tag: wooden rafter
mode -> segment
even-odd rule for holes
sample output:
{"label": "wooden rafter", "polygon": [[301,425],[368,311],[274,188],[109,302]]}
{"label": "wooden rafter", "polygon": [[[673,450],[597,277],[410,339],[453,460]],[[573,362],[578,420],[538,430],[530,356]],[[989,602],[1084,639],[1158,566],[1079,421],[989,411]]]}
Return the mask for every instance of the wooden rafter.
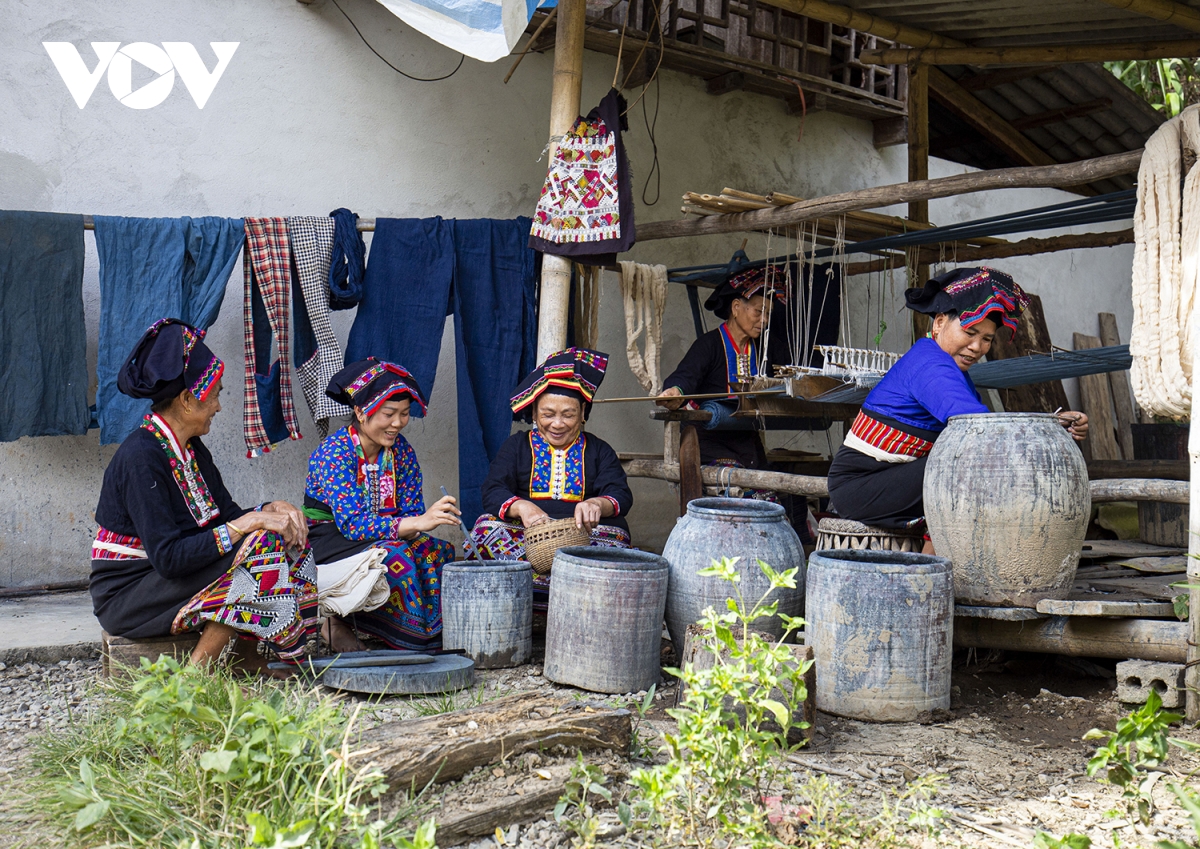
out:
{"label": "wooden rafter", "polygon": [[964,47],[963,43],[933,32],[901,24],[824,0],[762,0],[767,4],[826,23],[835,24],[892,41],[917,47]]}
{"label": "wooden rafter", "polygon": [[1108,98],[1100,98],[1066,107],[1047,110],[1042,112],[1023,116],[1013,119],[1009,122],[1015,129],[1024,130],[1053,124],[1103,111],[1112,107],[1112,100]]}
{"label": "wooden rafter", "polygon": [[1107,5],[1129,11],[1139,15],[1172,24],[1185,29],[1200,32],[1200,10],[1171,0],[1099,0]]}
{"label": "wooden rafter", "polygon": [[980,47],[864,50],[858,58],[864,64],[886,65],[903,64],[958,65],[1005,65],[1083,63],[1128,60],[1145,60],[1163,58],[1191,57],[1200,55],[1200,39],[1175,41],[1144,42],[1034,47]]}

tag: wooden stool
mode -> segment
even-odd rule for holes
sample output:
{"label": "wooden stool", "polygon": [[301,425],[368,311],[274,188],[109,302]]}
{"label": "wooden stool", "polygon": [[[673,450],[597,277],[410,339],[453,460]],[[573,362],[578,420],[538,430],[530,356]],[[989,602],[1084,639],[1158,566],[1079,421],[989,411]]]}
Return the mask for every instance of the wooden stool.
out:
{"label": "wooden stool", "polygon": [[840,549],[897,551],[920,553],[923,546],[923,535],[920,531],[886,529],[870,526],[850,520],[825,518],[819,521],[816,550]]}
{"label": "wooden stool", "polygon": [[120,672],[122,667],[133,669],[139,668],[141,658],[145,657],[152,661],[157,660],[160,655],[167,655],[181,661],[186,660],[195,648],[200,638],[199,632],[159,637],[146,637],[135,639],[113,636],[102,630],[102,674],[107,677]]}

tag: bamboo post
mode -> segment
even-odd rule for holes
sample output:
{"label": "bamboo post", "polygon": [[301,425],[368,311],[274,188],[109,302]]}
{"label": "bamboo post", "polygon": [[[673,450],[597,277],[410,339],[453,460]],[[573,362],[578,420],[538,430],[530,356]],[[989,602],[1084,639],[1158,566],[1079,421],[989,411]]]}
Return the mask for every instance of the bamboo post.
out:
{"label": "bamboo post", "polygon": [[[928,180],[929,138],[929,68],[925,65],[910,65],[908,71],[908,181],[912,182]],[[929,204],[927,199],[919,199],[908,202],[908,218],[919,223],[929,223]],[[914,338],[919,338],[929,331],[930,317],[913,311],[912,316]],[[929,264],[918,264],[915,269],[916,274],[911,286],[922,286],[929,278]]]}
{"label": "bamboo post", "polygon": [[[1200,364],[1200,346],[1195,346],[1193,356],[1193,387],[1188,446],[1190,469],[1189,496],[1190,494],[1187,575],[1189,605],[1188,636],[1186,651],[1185,692],[1186,717],[1189,722],[1200,720],[1200,626],[1200,530],[1200,491],[1197,486],[1200,481],[1200,399],[1195,377],[1197,368]],[[1200,317],[1193,313],[1192,322],[1193,339],[1200,322]]]}
{"label": "bamboo post", "polygon": [[[548,154],[551,159],[557,146],[556,139],[568,132],[579,114],[580,106],[586,18],[586,0],[559,0],[555,46],[549,133],[551,138]],[[543,258],[538,333],[538,362],[566,347],[566,338],[571,272],[571,259],[545,254]]]}

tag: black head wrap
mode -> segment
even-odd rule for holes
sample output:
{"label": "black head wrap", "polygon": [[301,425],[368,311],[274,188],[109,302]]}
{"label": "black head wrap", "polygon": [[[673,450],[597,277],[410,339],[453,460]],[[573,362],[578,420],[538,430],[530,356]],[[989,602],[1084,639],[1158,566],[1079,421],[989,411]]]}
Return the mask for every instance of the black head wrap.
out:
{"label": "black head wrap", "polygon": [[1029,304],[1029,297],[1010,275],[987,267],[954,269],[932,278],[923,287],[907,289],[905,295],[907,306],[914,311],[931,315],[946,313],[957,314],[963,327],[968,328],[994,314],[998,314],[998,323],[1008,328],[1011,334],[1015,334],[1020,315]]}
{"label": "black head wrap", "polygon": [[781,304],[787,304],[787,288],[779,279],[782,275],[781,267],[768,265],[752,267],[731,274],[706,300],[705,307],[723,320],[727,320],[730,315],[732,303],[738,299],[749,299],[760,294],[766,297],[774,296]]}
{"label": "black head wrap", "polygon": [[186,389],[201,401],[205,401],[223,373],[224,363],[209,350],[202,340],[206,332],[176,319],[162,319],[151,326],[137,343],[118,374],[118,389],[127,396],[159,402],[175,397]]}
{"label": "black head wrap", "polygon": [[590,414],[592,400],[605,375],[608,363],[608,354],[582,348],[568,348],[549,357],[523,380],[511,400],[511,406],[516,420],[531,421],[537,398],[544,394],[553,394],[576,398],[582,403],[585,421]]}
{"label": "black head wrap", "polygon": [[372,358],[368,358],[347,366],[333,376],[326,390],[326,395],[343,405],[361,408],[369,417],[385,402],[397,396],[405,396],[418,406],[423,415],[427,409],[421,389],[409,371],[401,366]]}

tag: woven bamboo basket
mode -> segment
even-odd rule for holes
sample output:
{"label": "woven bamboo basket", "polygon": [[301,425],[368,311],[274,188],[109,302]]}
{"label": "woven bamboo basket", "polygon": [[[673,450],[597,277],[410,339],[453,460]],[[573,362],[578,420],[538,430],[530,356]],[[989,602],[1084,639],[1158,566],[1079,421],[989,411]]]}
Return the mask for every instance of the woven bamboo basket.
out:
{"label": "woven bamboo basket", "polygon": [[566,518],[540,524],[525,531],[525,558],[537,574],[550,574],[556,552],[562,547],[586,545],[591,541],[589,532],[577,526],[574,518]]}

